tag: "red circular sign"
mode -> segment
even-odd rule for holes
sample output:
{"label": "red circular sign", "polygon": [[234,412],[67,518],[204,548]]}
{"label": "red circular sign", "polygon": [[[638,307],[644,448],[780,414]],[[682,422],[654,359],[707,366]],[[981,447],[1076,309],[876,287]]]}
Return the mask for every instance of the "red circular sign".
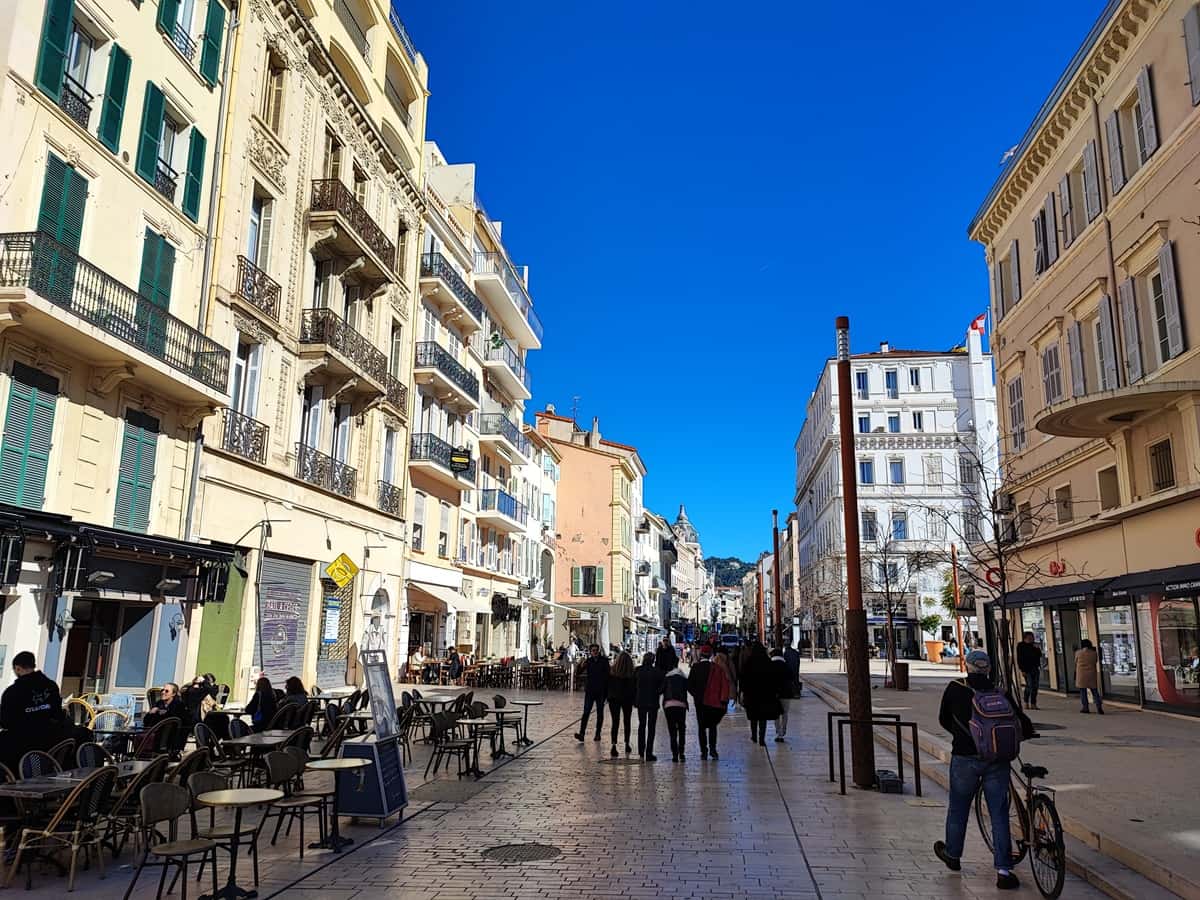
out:
{"label": "red circular sign", "polygon": [[985,577],[989,585],[993,587],[1000,587],[1002,582],[1002,573],[995,567],[986,570]]}

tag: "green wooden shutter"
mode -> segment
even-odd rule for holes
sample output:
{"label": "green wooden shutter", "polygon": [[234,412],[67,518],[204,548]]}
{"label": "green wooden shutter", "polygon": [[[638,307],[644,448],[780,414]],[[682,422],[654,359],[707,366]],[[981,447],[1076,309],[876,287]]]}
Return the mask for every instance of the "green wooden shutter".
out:
{"label": "green wooden shutter", "polygon": [[225,21],[225,10],[219,0],[209,0],[204,31],[201,39],[202,47],[200,66],[200,73],[210,86],[215,85],[217,81]]}
{"label": "green wooden shutter", "polygon": [[68,168],[65,162],[52,153],[48,154],[38,221],[38,230],[47,233],[57,240],[60,229],[62,207]]}
{"label": "green wooden shutter", "polygon": [[102,143],[111,151],[116,153],[118,149],[130,72],[130,57],[122,48],[114,44],[110,51],[107,81],[103,101],[98,136]]}
{"label": "green wooden shutter", "polygon": [[126,413],[114,516],[114,526],[134,531],[145,532],[148,528],[156,455],[156,445],[159,432],[159,420],[139,412],[131,410]]}
{"label": "green wooden shutter", "polygon": [[136,173],[152,185],[154,184],[165,108],[164,95],[152,82],[147,82],[144,101],[136,164]]}
{"label": "green wooden shutter", "polygon": [[157,17],[157,27],[167,35],[172,35],[178,18],[178,10],[179,0],[159,0],[159,7]]}
{"label": "green wooden shutter", "polygon": [[165,351],[167,338],[166,334],[175,260],[175,250],[166,240],[147,227],[144,240],[142,264],[139,279],[138,293],[143,299],[139,304],[135,315],[136,333],[135,344],[161,359]]}
{"label": "green wooden shutter", "polygon": [[193,126],[190,133],[189,149],[185,179],[182,210],[193,222],[198,222],[205,160],[206,140],[199,130]]}
{"label": "green wooden shutter", "polygon": [[594,595],[600,597],[604,595],[604,566],[595,566],[595,584]]}
{"label": "green wooden shutter", "polygon": [[144,238],[142,263],[139,281],[138,293],[144,298],[151,299],[155,294],[155,288],[157,280],[159,250],[162,243],[162,238],[151,229],[147,227]]}
{"label": "green wooden shutter", "polygon": [[14,363],[3,433],[0,443],[0,502],[39,509],[43,506],[58,386],[57,379],[19,363]]}
{"label": "green wooden shutter", "polygon": [[66,69],[68,48],[72,24],[74,0],[46,0],[46,10],[34,81],[37,87],[57,102],[60,98],[63,79]]}
{"label": "green wooden shutter", "polygon": [[38,220],[38,229],[57,242],[39,241],[35,249],[31,275],[31,288],[58,305],[69,306],[74,293],[75,277],[78,262],[76,254],[80,246],[88,185],[88,181],[51,152],[48,156]]}
{"label": "green wooden shutter", "polygon": [[582,583],[582,568],[578,566],[571,567],[571,596],[581,596],[583,592]]}

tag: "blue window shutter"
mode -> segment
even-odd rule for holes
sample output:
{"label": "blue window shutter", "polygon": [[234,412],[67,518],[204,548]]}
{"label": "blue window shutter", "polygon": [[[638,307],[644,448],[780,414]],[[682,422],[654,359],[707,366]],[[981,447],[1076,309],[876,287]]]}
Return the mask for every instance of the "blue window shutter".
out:
{"label": "blue window shutter", "polygon": [[47,0],[40,47],[34,77],[35,85],[55,101],[59,101],[67,62],[67,55],[72,24],[74,0]]}
{"label": "blue window shutter", "polygon": [[118,152],[129,79],[131,61],[129,55],[120,47],[114,44],[110,52],[109,66],[98,134],[100,140],[111,152]]}
{"label": "blue window shutter", "polygon": [[189,149],[182,206],[183,211],[193,222],[198,222],[203,179],[206,141],[203,135],[197,128],[193,127],[190,133]]}
{"label": "blue window shutter", "polygon": [[138,175],[152,185],[155,181],[162,127],[165,113],[165,102],[163,93],[151,82],[147,82],[145,93],[135,169]]}
{"label": "blue window shutter", "polygon": [[146,532],[149,524],[159,424],[157,420],[144,414],[132,410],[126,413],[113,526],[133,531]]}
{"label": "blue window shutter", "polygon": [[219,0],[209,0],[204,31],[201,39],[202,51],[199,70],[201,75],[211,87],[217,83],[226,12]]}
{"label": "blue window shutter", "polygon": [[0,439],[0,502],[39,509],[43,506],[58,388],[58,379],[16,362],[13,371],[2,439]]}

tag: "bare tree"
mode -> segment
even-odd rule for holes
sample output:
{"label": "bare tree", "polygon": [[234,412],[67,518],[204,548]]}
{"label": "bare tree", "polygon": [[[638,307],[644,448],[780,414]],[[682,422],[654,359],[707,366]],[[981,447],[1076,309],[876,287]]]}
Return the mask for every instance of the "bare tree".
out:
{"label": "bare tree", "polygon": [[866,602],[874,609],[881,609],[886,619],[886,646],[885,685],[889,682],[897,657],[895,634],[895,619],[908,611],[911,600],[915,609],[920,577],[937,566],[942,558],[940,553],[908,538],[906,518],[903,533],[896,523],[889,523],[890,527],[881,529],[878,525],[863,530],[861,537],[862,563],[862,579]]}

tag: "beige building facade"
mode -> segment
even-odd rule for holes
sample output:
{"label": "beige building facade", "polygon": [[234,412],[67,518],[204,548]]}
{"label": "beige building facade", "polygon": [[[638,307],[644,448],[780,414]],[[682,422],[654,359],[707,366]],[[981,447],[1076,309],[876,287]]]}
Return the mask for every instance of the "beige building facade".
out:
{"label": "beige building facade", "polygon": [[1189,1],[1113,0],[1094,27],[970,225],[969,236],[983,245],[992,278],[992,306],[1005,490],[998,502],[1009,523],[1005,538],[1022,570],[1037,574],[1029,583],[1003,593],[1012,632],[1031,630],[1047,649],[1044,685],[1074,691],[1073,652],[1086,637],[1100,648],[1104,693],[1114,699],[1200,713],[1200,688],[1194,663],[1200,643],[1196,560],[1200,507],[1200,253],[1195,186],[1200,176],[1200,7]]}

